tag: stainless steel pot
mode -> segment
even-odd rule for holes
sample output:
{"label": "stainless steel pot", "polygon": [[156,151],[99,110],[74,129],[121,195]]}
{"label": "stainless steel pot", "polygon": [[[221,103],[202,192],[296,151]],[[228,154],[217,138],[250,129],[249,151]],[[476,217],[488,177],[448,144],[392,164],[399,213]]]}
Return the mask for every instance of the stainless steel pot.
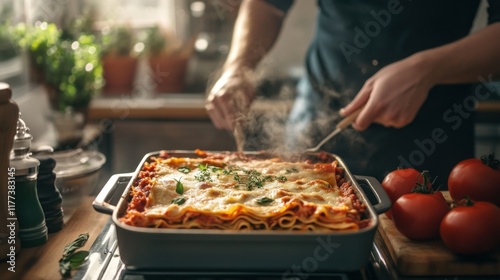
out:
{"label": "stainless steel pot", "polygon": [[[367,227],[354,232],[291,232],[269,231],[225,231],[219,230],[144,228],[125,225],[118,220],[125,212],[130,199],[129,188],[141,169],[144,163],[150,161],[151,156],[158,156],[159,152],[146,154],[134,173],[124,174],[132,177],[115,207],[110,201],[116,199],[112,190],[121,174],[113,175],[92,204],[97,211],[110,214],[115,225],[121,259],[128,269],[200,271],[275,271],[282,272],[285,279],[291,275],[338,271],[351,271],[358,270],[367,264],[378,224],[378,215],[386,211],[391,205],[390,200],[378,181],[372,177],[352,175],[340,157],[333,155],[344,169],[346,180],[350,182],[360,200],[367,205],[366,215],[371,221]],[[170,156],[197,157],[193,151],[169,151]],[[264,153],[246,153],[253,156],[265,156]]]}

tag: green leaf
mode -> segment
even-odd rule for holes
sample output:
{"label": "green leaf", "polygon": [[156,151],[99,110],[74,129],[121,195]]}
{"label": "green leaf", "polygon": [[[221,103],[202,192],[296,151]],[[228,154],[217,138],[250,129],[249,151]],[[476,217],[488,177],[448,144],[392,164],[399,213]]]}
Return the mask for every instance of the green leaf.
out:
{"label": "green leaf", "polygon": [[85,260],[89,253],[88,251],[80,251],[75,253],[76,250],[84,246],[87,241],[89,237],[89,233],[85,233],[79,235],[76,239],[65,246],[62,257],[59,261],[59,268],[60,272],[63,277],[69,277],[71,273],[71,269],[79,267]]}
{"label": "green leaf", "polygon": [[297,168],[293,168],[289,169],[286,169],[286,174],[297,173],[299,172]]}
{"label": "green leaf", "polygon": [[179,166],[178,171],[183,173],[185,174],[188,174],[191,170],[189,167],[183,166],[184,167],[180,167]]}
{"label": "green leaf", "polygon": [[208,166],[208,164],[202,165],[204,164],[199,164],[198,167],[200,170],[205,171],[207,170]]}
{"label": "green leaf", "polygon": [[222,169],[222,168],[214,166],[211,166],[211,171],[215,173],[221,171]]}
{"label": "green leaf", "polygon": [[85,261],[89,254],[89,252],[87,251],[77,251],[79,252],[75,252],[69,259],[71,269],[76,269],[80,267]]}
{"label": "green leaf", "polygon": [[184,191],[184,187],[180,180],[182,179],[176,180],[178,179],[174,179],[177,181],[176,186],[176,191],[175,189],[176,193],[177,193],[182,195]]}
{"label": "green leaf", "polygon": [[62,259],[67,259],[78,249],[84,246],[87,241],[89,237],[89,234],[87,233],[83,233],[85,234],[80,234],[75,240],[65,246],[63,253]]}
{"label": "green leaf", "polygon": [[267,197],[264,197],[256,199],[257,204],[262,205],[267,205],[274,201],[275,200]]}
{"label": "green leaf", "polygon": [[174,198],[172,201],[172,203],[179,205],[181,205],[185,203],[186,201],[187,200],[183,197],[176,197],[178,198]]}
{"label": "green leaf", "polygon": [[276,176],[275,178],[276,180],[281,182],[285,182],[287,181],[287,177],[286,177],[282,175],[280,176]]}

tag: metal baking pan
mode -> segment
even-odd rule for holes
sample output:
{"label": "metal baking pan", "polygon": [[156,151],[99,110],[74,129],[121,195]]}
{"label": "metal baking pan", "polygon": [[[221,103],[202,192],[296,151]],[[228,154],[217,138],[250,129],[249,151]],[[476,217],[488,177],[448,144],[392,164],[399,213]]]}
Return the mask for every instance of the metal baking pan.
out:
{"label": "metal baking pan", "polygon": [[[129,270],[208,271],[267,271],[282,272],[284,277],[291,275],[338,271],[350,271],[359,270],[367,264],[378,224],[378,215],[388,210],[391,205],[390,200],[378,181],[372,177],[352,175],[342,159],[335,155],[329,155],[336,158],[345,171],[345,179],[350,182],[360,200],[367,205],[366,215],[371,221],[368,226],[355,232],[320,232],[248,231],[189,229],[144,228],[125,225],[118,220],[126,211],[130,197],[129,189],[145,162],[150,161],[151,156],[158,156],[160,152],[153,152],[145,155],[134,173],[113,175],[92,204],[97,211],[112,215],[112,220],[115,225],[121,260]],[[169,155],[181,157],[199,157],[192,151],[182,151],[168,151]],[[116,186],[127,184],[119,198],[113,190]],[[270,154],[259,152],[247,152],[247,156],[269,157]],[[317,154],[303,154],[300,160],[313,157]],[[114,206],[117,199],[118,203]]]}

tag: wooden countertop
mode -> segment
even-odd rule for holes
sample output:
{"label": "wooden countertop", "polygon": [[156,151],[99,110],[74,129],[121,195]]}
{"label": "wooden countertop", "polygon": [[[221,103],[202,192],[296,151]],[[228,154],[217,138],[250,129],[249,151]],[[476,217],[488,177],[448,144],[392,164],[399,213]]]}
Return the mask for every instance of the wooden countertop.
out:
{"label": "wooden countertop", "polygon": [[[88,116],[90,121],[99,121],[103,119],[121,120],[130,119],[164,119],[187,120],[210,120],[205,109],[205,95],[202,93],[181,93],[179,94],[162,94],[147,96],[121,95],[113,96],[99,96],[93,99],[90,107]],[[476,109],[477,113],[477,121],[482,122],[497,122],[500,117],[500,101],[479,102]],[[258,110],[264,112],[267,110],[276,110],[278,106],[284,109],[290,109],[292,101],[288,100],[266,99],[257,99],[252,106],[253,110]]]}
{"label": "wooden countertop", "polygon": [[165,94],[150,96],[144,96],[125,95],[113,97],[109,96],[100,96],[93,99],[89,109],[88,115],[89,121],[98,121],[105,118],[122,120],[127,119],[167,119],[171,118],[180,119],[209,119],[205,109],[205,99],[203,94],[193,93],[186,93],[184,94]]}
{"label": "wooden countertop", "polygon": [[[205,95],[201,93],[183,93],[181,94],[162,94],[150,96],[140,96],[126,95],[113,97],[107,96],[100,96],[93,99],[88,112],[88,117],[89,121],[99,121],[103,119],[119,120],[132,119],[158,119],[193,120],[210,120],[205,108]],[[256,112],[261,112],[281,110],[290,110],[292,102],[288,100],[266,99],[258,99],[252,104],[252,109]]]}
{"label": "wooden countertop", "polygon": [[8,270],[9,265],[5,262],[0,263],[0,274],[3,280],[14,280],[24,279],[31,280],[42,279],[53,280],[62,278],[59,272],[59,260],[62,255],[64,247],[69,243],[76,239],[82,233],[89,232],[89,238],[85,246],[80,250],[88,250],[92,245],[106,223],[110,218],[110,216],[96,212],[91,205],[95,197],[88,196],[83,198],[81,203],[74,213],[59,232],[49,234],[49,239],[47,243],[38,247],[22,249],[16,254],[15,269],[15,273]]}

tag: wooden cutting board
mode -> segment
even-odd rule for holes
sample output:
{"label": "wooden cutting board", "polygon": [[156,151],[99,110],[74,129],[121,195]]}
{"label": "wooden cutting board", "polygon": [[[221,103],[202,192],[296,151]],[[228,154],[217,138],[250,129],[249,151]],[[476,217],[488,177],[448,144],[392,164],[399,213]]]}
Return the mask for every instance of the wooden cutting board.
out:
{"label": "wooden cutting board", "polygon": [[433,275],[438,276],[483,275],[500,275],[500,249],[496,252],[478,257],[461,257],[452,253],[445,246],[441,240],[423,241],[413,241],[408,239],[399,232],[392,221],[384,213],[378,217],[380,223],[378,231],[394,264],[400,275],[406,275],[411,276],[424,275],[429,276]]}

